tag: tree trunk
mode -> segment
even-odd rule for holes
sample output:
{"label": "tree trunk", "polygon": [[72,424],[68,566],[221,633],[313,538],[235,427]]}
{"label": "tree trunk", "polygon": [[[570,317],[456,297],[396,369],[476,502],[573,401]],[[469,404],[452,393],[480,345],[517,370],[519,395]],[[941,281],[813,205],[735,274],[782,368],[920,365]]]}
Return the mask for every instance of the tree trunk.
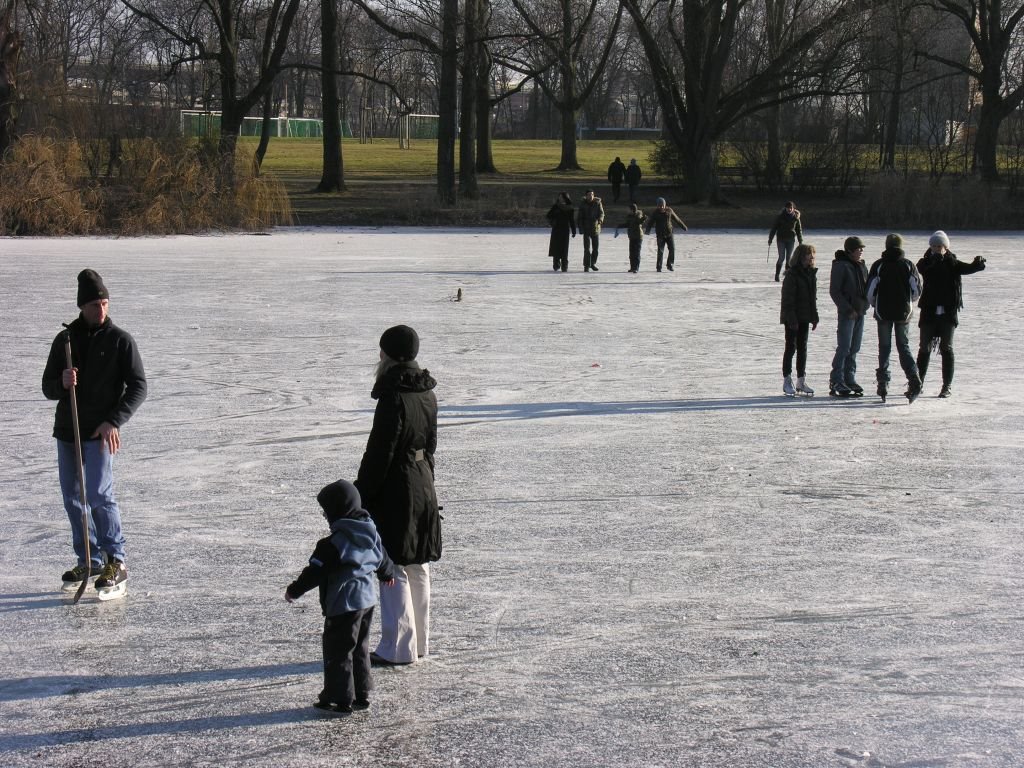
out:
{"label": "tree trunk", "polygon": [[765,110],[765,121],[767,137],[767,145],[765,175],[768,188],[772,191],[777,191],[782,187],[783,181],[781,128],[781,105],[772,105]]}
{"label": "tree trunk", "polygon": [[576,133],[577,127],[577,111],[569,107],[560,107],[561,129],[561,157],[557,169],[561,171],[574,170],[582,169],[578,162]]}
{"label": "tree trunk", "polygon": [[268,147],[269,146],[272,116],[272,94],[268,91],[263,100],[260,139],[253,160],[253,171],[255,176],[258,176]]}
{"label": "tree trunk", "polygon": [[718,201],[718,191],[714,175],[714,163],[713,142],[705,133],[702,138],[694,138],[682,147],[682,167],[687,200],[691,202]]}
{"label": "tree trunk", "polygon": [[473,200],[478,197],[475,155],[476,128],[477,112],[475,103],[478,93],[476,82],[479,72],[478,56],[480,32],[478,28],[479,16],[479,0],[464,0],[464,50],[462,74],[459,144],[459,193]]}
{"label": "tree trunk", "polygon": [[[491,110],[494,105],[491,97],[490,84],[493,60],[486,43],[481,40],[478,44],[476,86],[477,90],[476,103],[477,116],[476,123],[476,153],[475,160],[477,173],[493,174],[497,172],[493,159]],[[479,0],[480,21],[478,26],[483,36],[488,32],[491,18],[490,0]]]}
{"label": "tree trunk", "polygon": [[999,99],[998,95],[994,98],[983,98],[979,113],[979,119],[975,135],[974,158],[974,164],[975,172],[984,180],[988,182],[998,181],[999,175],[997,160],[998,135],[1001,122],[1004,116],[998,103]]}
{"label": "tree trunk", "polygon": [[234,165],[238,140],[245,115],[244,111],[240,110],[236,101],[232,99],[230,102],[226,101],[222,104],[222,109],[218,150],[219,159],[218,178],[222,189],[234,189],[236,180]]}
{"label": "tree trunk", "polygon": [[458,87],[457,49],[458,25],[458,0],[442,0],[442,37],[441,66],[439,90],[439,112],[437,162],[437,190],[439,202],[443,205],[455,205],[456,199],[455,148],[457,124],[456,120]]}
{"label": "tree trunk", "polygon": [[322,192],[340,192],[345,190],[344,173],[338,88],[338,78],[334,69],[340,62],[338,39],[338,16],[336,0],[321,0],[321,81],[323,130],[322,177],[315,191]]}
{"label": "tree trunk", "polygon": [[23,42],[20,34],[11,28],[11,20],[15,4],[12,0],[5,10],[0,23],[0,160],[13,141],[14,126],[16,118],[17,72],[18,63]]}

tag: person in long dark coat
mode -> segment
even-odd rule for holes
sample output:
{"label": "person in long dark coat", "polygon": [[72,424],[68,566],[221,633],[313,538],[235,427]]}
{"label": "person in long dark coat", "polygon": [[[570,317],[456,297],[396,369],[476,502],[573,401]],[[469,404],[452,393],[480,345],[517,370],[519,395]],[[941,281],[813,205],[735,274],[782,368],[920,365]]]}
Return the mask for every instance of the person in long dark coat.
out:
{"label": "person in long dark coat", "polygon": [[949,239],[945,232],[938,230],[929,238],[929,249],[916,265],[923,280],[923,288],[919,303],[920,311],[919,323],[920,333],[919,348],[916,362],[921,380],[925,378],[929,365],[933,340],[937,340],[942,364],[942,385],[938,397],[943,398],[950,397],[955,364],[953,345],[954,332],[958,324],[958,314],[963,305],[961,277],[984,270],[986,265],[985,257],[977,256],[970,262],[962,262],[949,249]]}
{"label": "person in long dark coat", "polygon": [[394,563],[395,586],[381,586],[381,639],[370,659],[376,664],[408,664],[429,653],[430,563],[440,559],[442,548],[439,508],[434,485],[434,457],[437,441],[437,421],[436,380],[416,362],[420,340],[414,329],[401,324],[388,329],[380,338],[380,362],[371,396],[377,401],[372,426],[355,485],[377,528],[386,552]]}
{"label": "person in long dark coat", "polygon": [[566,272],[568,268],[568,253],[570,238],[576,236],[575,208],[573,207],[571,198],[566,192],[562,192],[547,213],[547,218],[552,228],[549,243],[549,256],[551,257],[554,271]]}
{"label": "person in long dark coat", "polygon": [[[809,330],[816,330],[819,320],[816,302],[817,280],[817,269],[815,265],[816,248],[809,244],[800,244],[796,249],[782,283],[780,321],[785,327],[785,347],[782,368],[784,378],[783,390],[786,395],[800,394],[810,396],[814,394],[814,390],[806,384],[805,378]],[[795,386],[791,374],[794,353],[796,357],[797,378]]]}

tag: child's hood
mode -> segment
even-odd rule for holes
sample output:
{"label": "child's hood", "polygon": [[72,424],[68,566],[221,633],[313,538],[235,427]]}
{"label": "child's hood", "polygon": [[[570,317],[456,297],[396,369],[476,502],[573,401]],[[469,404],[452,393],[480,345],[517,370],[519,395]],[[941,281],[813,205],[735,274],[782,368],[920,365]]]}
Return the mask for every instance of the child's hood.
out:
{"label": "child's hood", "polygon": [[378,539],[376,528],[368,513],[362,510],[358,510],[348,517],[341,517],[335,520],[331,524],[332,539],[336,539],[340,535],[358,549],[371,551],[375,546]]}

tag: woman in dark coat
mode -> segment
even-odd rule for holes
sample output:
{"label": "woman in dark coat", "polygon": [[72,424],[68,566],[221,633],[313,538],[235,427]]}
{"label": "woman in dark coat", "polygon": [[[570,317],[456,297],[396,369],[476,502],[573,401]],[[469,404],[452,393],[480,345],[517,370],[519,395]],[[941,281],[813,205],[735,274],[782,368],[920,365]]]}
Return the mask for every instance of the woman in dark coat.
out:
{"label": "woman in dark coat", "polygon": [[553,270],[566,272],[568,267],[568,252],[570,240],[570,232],[572,237],[576,236],[575,210],[568,193],[562,192],[547,214],[547,218],[552,228],[549,244],[549,255],[552,259]]}
{"label": "woman in dark coat", "polygon": [[437,402],[433,391],[437,382],[415,362],[420,342],[414,329],[401,325],[390,328],[380,337],[380,362],[371,396],[377,401],[373,423],[355,483],[366,509],[370,512],[388,555],[396,565],[394,586],[381,586],[381,640],[371,659],[378,664],[408,664],[429,653],[430,563],[440,558],[442,548],[439,511],[434,485],[434,456],[437,439]]}
{"label": "woman in dark coat", "polygon": [[[784,378],[783,389],[785,394],[791,396],[798,394],[812,396],[815,392],[805,383],[805,373],[809,330],[816,329],[819,319],[816,303],[816,286],[815,247],[809,244],[800,244],[796,249],[782,283],[780,321],[785,326],[785,348],[782,367]],[[797,359],[797,379],[795,387],[791,375],[794,352]]]}

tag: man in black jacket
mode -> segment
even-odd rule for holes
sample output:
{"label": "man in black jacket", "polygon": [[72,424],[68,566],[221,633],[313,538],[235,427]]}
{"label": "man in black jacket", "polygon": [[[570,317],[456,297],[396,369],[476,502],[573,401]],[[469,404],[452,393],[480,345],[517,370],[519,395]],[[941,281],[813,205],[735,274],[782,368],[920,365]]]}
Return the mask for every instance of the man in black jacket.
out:
{"label": "man in black jacket", "polygon": [[942,361],[942,373],[943,383],[938,397],[945,398],[950,396],[954,370],[953,336],[958,323],[958,311],[963,306],[961,276],[984,270],[986,265],[984,257],[976,256],[972,262],[962,262],[949,250],[949,239],[945,232],[938,230],[929,238],[929,250],[917,264],[917,268],[925,283],[919,303],[920,313],[920,344],[917,359],[917,364],[922,382],[929,366],[932,342],[937,339]]}
{"label": "man in black jacket", "polygon": [[912,404],[921,391],[921,382],[916,363],[911,351],[909,339],[909,322],[913,309],[913,303],[921,294],[921,281],[918,271],[911,261],[904,256],[902,236],[892,233],[886,237],[885,249],[880,258],[873,263],[869,271],[867,295],[877,321],[879,366],[876,372],[877,394],[885,401],[890,380],[889,363],[893,338],[895,336],[899,360],[908,382],[905,395]]}
{"label": "man in black jacket", "polygon": [[830,295],[837,308],[837,345],[830,376],[830,395],[840,397],[861,396],[864,390],[856,381],[857,362],[856,358],[861,346],[865,313],[869,305],[866,294],[868,270],[863,261],[864,242],[858,237],[852,236],[845,239],[843,250],[837,250],[831,267],[830,284]]}
{"label": "man in black jacket", "polygon": [[[77,301],[81,314],[52,343],[42,379],[42,389],[46,398],[57,401],[53,435],[57,439],[58,469],[65,509],[70,521],[77,564],[63,575],[64,589],[76,589],[86,576],[85,536],[89,537],[93,575],[99,575],[95,585],[98,590],[123,590],[126,582],[125,547],[119,508],[113,494],[113,458],[120,447],[120,430],[146,398],[147,385],[139,350],[132,336],[113,324],[109,316],[109,294],[99,274],[89,268],[79,273]],[[82,513],[70,392],[73,386],[76,394],[87,501],[91,513],[88,531],[82,531]],[[65,338],[70,338],[73,365],[68,368],[65,351]]]}

